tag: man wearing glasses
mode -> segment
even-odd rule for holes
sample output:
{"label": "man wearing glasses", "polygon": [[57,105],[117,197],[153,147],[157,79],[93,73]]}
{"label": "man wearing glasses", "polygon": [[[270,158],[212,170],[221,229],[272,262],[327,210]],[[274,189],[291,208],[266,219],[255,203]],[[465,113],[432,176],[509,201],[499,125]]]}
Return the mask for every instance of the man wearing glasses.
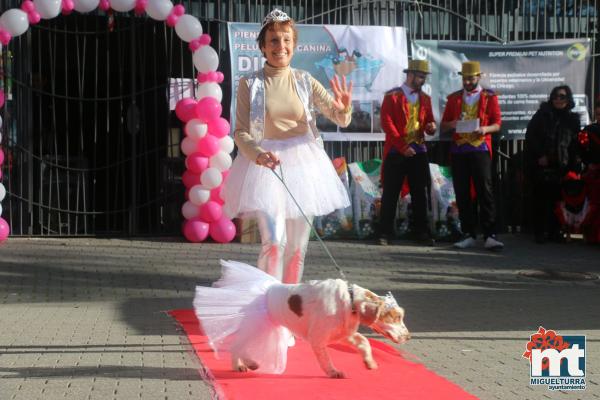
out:
{"label": "man wearing glasses", "polygon": [[447,101],[441,123],[441,132],[452,131],[451,162],[454,187],[462,230],[464,237],[453,245],[457,249],[466,249],[476,245],[476,219],[477,213],[475,200],[471,195],[471,186],[474,186],[479,207],[479,215],[484,237],[484,247],[489,250],[501,250],[505,245],[496,238],[496,213],[493,195],[491,168],[491,134],[500,131],[501,115],[497,95],[491,90],[482,88],[479,83],[481,78],[480,63],[476,61],[463,62],[461,72],[463,84],[463,89],[449,95]]}

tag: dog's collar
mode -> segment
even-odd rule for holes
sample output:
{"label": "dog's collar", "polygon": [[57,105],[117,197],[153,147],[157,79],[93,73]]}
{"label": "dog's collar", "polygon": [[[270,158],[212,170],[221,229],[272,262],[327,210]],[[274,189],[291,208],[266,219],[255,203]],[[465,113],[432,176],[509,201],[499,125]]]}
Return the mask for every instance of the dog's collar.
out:
{"label": "dog's collar", "polygon": [[354,304],[354,295],[353,284],[347,283],[348,291],[349,292],[351,309],[351,310],[354,315],[356,312],[356,310]]}

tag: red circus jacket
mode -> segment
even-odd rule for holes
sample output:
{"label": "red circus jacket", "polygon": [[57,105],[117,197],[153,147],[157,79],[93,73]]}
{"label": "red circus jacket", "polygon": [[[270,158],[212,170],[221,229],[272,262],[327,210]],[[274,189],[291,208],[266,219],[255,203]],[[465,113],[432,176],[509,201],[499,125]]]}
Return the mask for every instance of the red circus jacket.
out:
{"label": "red circus jacket", "polygon": [[[496,93],[489,89],[483,89],[480,94],[478,109],[478,117],[480,120],[480,126],[487,126],[495,124],[501,125],[501,113]],[[451,94],[447,98],[447,102],[441,122],[445,122],[459,120],[462,112],[463,94],[463,90],[462,89]],[[491,134],[489,133],[484,137],[491,155],[492,148],[491,143]],[[453,140],[457,140],[459,136],[455,133],[453,136]]]}
{"label": "red circus jacket", "polygon": [[[395,148],[399,153],[403,153],[409,145],[406,141],[407,132],[406,127],[408,121],[409,109],[409,103],[402,89],[399,87],[386,92],[382,103],[380,115],[382,128],[385,133],[385,140],[383,152],[383,160],[385,160],[391,149]],[[426,124],[434,121],[431,103],[431,97],[421,91],[419,94],[419,112],[418,119],[420,128],[418,132],[425,133],[424,128]],[[383,164],[381,170],[381,178],[383,181]]]}

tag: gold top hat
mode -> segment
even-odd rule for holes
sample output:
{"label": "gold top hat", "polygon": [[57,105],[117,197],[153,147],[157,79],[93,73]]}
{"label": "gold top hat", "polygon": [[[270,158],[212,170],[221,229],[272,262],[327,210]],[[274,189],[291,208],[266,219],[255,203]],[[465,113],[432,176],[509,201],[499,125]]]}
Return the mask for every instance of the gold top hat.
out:
{"label": "gold top hat", "polygon": [[408,72],[419,72],[427,74],[430,74],[429,65],[428,61],[426,60],[409,60],[408,66],[403,72],[407,73]]}
{"label": "gold top hat", "polygon": [[467,61],[462,63],[462,70],[459,74],[466,77],[481,75],[480,64],[478,61]]}

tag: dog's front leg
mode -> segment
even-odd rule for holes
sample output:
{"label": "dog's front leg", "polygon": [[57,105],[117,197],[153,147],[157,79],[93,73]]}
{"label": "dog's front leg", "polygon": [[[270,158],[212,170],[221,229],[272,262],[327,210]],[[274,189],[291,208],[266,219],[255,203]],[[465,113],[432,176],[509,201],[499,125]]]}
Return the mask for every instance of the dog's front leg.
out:
{"label": "dog's front leg", "polygon": [[355,347],[360,353],[367,368],[370,369],[375,369],[379,368],[372,356],[372,352],[370,344],[367,338],[357,332],[346,338],[347,343]]}
{"label": "dog's front leg", "polygon": [[321,367],[326,374],[331,378],[345,378],[344,373],[336,369],[333,364],[328,353],[325,345],[321,344],[313,344],[312,347],[314,352]]}
{"label": "dog's front leg", "polygon": [[242,372],[246,372],[249,370],[254,370],[258,369],[258,364],[250,360],[245,360],[241,358],[234,356],[233,355],[231,359],[232,363],[232,369],[235,371]]}
{"label": "dog's front leg", "polygon": [[232,356],[231,360],[232,362],[232,370],[240,372],[244,372],[248,371],[248,369],[246,365],[245,365],[239,357]]}

